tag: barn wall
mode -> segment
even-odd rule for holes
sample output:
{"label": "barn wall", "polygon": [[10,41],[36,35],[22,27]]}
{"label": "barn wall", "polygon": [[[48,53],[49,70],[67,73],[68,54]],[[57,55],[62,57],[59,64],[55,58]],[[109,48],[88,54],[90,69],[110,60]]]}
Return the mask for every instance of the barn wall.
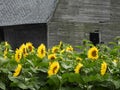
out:
{"label": "barn wall", "polygon": [[81,44],[81,41],[84,39],[89,39],[89,33],[92,32],[93,32],[98,29],[101,35],[101,42],[108,43],[106,42],[112,41],[115,37],[120,35],[120,0],[59,0],[56,10],[53,17],[51,19],[48,24],[48,46],[51,47],[54,45],[59,43],[59,41],[63,41],[72,44],[73,46]]}
{"label": "barn wall", "polygon": [[30,42],[34,44],[32,45],[36,47],[36,48],[42,43],[46,45],[47,47],[47,27],[46,23],[43,23],[39,24],[32,24],[18,25],[3,27],[4,35],[4,40],[9,42],[13,49],[19,48],[18,47],[22,44],[28,42]]}

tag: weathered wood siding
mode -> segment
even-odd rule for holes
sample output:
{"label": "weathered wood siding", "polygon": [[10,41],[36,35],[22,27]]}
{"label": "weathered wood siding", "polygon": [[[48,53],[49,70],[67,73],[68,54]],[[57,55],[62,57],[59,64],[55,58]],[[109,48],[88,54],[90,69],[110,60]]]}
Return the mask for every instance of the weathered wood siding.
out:
{"label": "weathered wood siding", "polygon": [[66,22],[64,21],[71,22],[83,22],[98,23],[100,21],[106,21],[110,20],[110,7],[111,5],[110,0],[59,0],[59,3],[53,18],[52,17],[52,21],[62,21]]}
{"label": "weathered wood siding", "polygon": [[59,41],[65,41],[63,42],[69,43],[75,46],[75,45],[79,45],[83,39],[89,39],[89,34],[90,32],[94,32],[95,30],[99,30],[101,34],[101,41],[105,43],[106,43],[113,40],[115,37],[120,35],[120,0],[59,0],[56,10],[54,13],[54,15],[51,19],[48,24],[48,46],[50,47],[56,44],[58,44]]}

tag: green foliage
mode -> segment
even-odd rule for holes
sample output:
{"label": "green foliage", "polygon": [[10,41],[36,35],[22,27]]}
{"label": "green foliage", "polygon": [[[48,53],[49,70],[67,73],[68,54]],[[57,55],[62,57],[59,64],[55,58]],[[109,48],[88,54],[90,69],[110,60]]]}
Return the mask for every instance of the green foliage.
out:
{"label": "green foliage", "polygon": [[[48,50],[46,50],[46,54],[45,57],[41,58],[38,57],[38,51],[37,53],[38,48],[33,48],[34,52],[26,51],[26,56],[24,56],[25,52],[22,52],[22,57],[19,62],[17,61],[15,56],[16,52],[16,51],[12,50],[11,46],[5,42],[0,43],[0,89],[5,90],[108,90],[106,89],[113,90],[119,90],[120,88],[120,45],[115,42],[111,42],[105,45],[106,44],[100,44],[96,46],[94,46],[91,42],[87,40],[83,40],[83,44],[78,46],[75,46],[80,50],[76,51],[75,51],[73,47],[70,45],[62,42],[59,44]],[[88,50],[93,46],[97,48],[98,50],[98,59],[93,60],[90,58],[88,58]],[[106,62],[107,66],[106,70],[103,76],[101,73],[101,67],[103,62]],[[15,71],[18,65],[18,64],[22,64],[22,68],[17,76],[14,76]],[[55,66],[55,67],[50,68],[54,62],[58,62],[59,63],[59,67]],[[78,64],[82,65],[81,68],[78,65],[79,68],[78,73],[75,73]],[[51,59],[48,58],[50,54],[55,54],[56,59],[55,57],[51,57]],[[49,75],[48,70],[52,70],[53,75]],[[56,46],[58,50],[53,51],[53,48],[56,48]],[[58,71],[55,70],[58,68]],[[26,46],[25,49],[27,49]]]}

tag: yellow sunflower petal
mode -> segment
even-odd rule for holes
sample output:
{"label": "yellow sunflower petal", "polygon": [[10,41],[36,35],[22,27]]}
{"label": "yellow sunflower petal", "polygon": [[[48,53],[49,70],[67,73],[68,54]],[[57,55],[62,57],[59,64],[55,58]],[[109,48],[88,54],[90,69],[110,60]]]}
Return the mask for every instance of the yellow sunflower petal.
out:
{"label": "yellow sunflower petal", "polygon": [[105,62],[104,61],[101,65],[101,74],[102,76],[106,73],[107,69],[107,63]]}
{"label": "yellow sunflower petal", "polygon": [[51,60],[57,59],[56,58],[56,54],[50,54],[49,56],[48,54],[48,59]]}
{"label": "yellow sunflower petal", "polygon": [[57,53],[59,51],[59,47],[55,46],[52,48],[52,53]]}
{"label": "yellow sunflower petal", "polygon": [[93,47],[89,49],[88,52],[88,58],[95,60],[98,59],[98,49],[95,47]]}
{"label": "yellow sunflower petal", "polygon": [[28,52],[34,52],[34,47],[32,43],[31,42],[27,42],[26,44],[26,48]]}
{"label": "yellow sunflower petal", "polygon": [[57,74],[60,68],[60,66],[58,62],[57,61],[53,61],[55,62],[51,63],[48,71],[48,76],[54,75]]}
{"label": "yellow sunflower petal", "polygon": [[26,45],[25,44],[22,44],[19,49],[21,50],[24,57],[25,57],[29,54],[27,52]]}
{"label": "yellow sunflower petal", "polygon": [[37,52],[38,57],[42,59],[43,58],[46,56],[46,48],[44,44],[42,44],[38,47]]}
{"label": "yellow sunflower petal", "polygon": [[66,49],[67,52],[72,51],[73,51],[73,47],[72,46],[68,46]]}
{"label": "yellow sunflower petal", "polygon": [[80,70],[83,66],[83,64],[79,63],[78,64],[75,68],[75,70],[74,68],[75,73],[79,73]]}
{"label": "yellow sunflower petal", "polygon": [[16,77],[20,74],[22,67],[22,65],[20,64],[18,64],[17,68],[16,68],[14,73],[13,76]]}
{"label": "yellow sunflower petal", "polygon": [[16,49],[15,54],[15,59],[18,63],[21,59],[22,57],[22,51],[18,49]]}

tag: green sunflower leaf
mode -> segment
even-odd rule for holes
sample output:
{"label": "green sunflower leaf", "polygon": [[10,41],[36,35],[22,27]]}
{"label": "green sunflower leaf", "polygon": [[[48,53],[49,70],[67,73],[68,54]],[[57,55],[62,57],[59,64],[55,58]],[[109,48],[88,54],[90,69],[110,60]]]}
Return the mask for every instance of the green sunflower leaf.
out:
{"label": "green sunflower leaf", "polygon": [[2,90],[6,90],[5,84],[4,83],[0,81],[0,87]]}

